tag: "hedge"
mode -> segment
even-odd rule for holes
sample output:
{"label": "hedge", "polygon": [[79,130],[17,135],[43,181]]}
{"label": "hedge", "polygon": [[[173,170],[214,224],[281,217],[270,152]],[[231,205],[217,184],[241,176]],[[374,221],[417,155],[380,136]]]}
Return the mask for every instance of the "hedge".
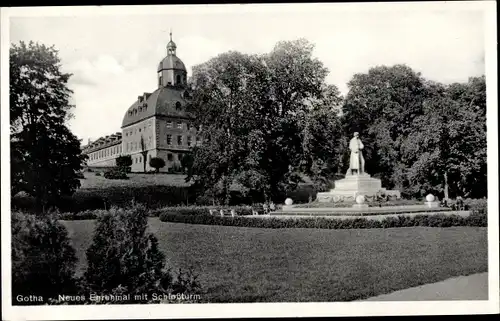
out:
{"label": "hedge", "polygon": [[[176,186],[147,186],[127,187],[117,186],[104,189],[82,189],[78,190],[71,196],[65,196],[58,200],[55,207],[59,212],[71,212],[73,213],[90,210],[108,209],[114,206],[124,208],[128,207],[132,201],[142,204],[151,209],[161,208],[167,206],[183,205],[195,198],[190,189],[186,187]],[[33,212],[35,203],[34,198],[27,196],[16,196],[11,198],[13,209]]]}
{"label": "hedge", "polygon": [[[230,215],[230,210],[234,209],[237,215],[252,215],[252,208],[249,206],[236,206],[238,207],[224,206],[179,206],[177,207],[165,207],[157,209],[148,210],[149,217],[158,217],[162,213],[166,213],[178,215],[207,215],[211,209],[216,211],[215,215],[219,215],[221,209],[225,210],[225,215]],[[75,212],[56,212],[60,220],[81,220],[96,219],[107,213],[107,210],[85,210],[87,211]],[[127,207],[134,206],[131,202]]]}
{"label": "hedge", "polygon": [[194,224],[232,226],[239,227],[270,228],[310,228],[333,229],[355,229],[378,228],[405,227],[421,226],[436,227],[467,226],[474,226],[487,227],[487,211],[475,211],[468,216],[464,217],[455,214],[451,215],[435,214],[437,215],[424,215],[388,217],[382,220],[373,220],[364,218],[335,219],[322,217],[300,218],[291,218],[267,217],[263,218],[239,216],[234,217],[228,216],[224,217],[207,215],[183,215],[164,212],[159,217],[161,221],[166,222]]}

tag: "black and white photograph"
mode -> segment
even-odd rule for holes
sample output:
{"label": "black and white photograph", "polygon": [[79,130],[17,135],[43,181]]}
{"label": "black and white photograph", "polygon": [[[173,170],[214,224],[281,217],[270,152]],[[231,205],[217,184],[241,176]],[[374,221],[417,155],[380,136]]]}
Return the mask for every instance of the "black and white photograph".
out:
{"label": "black and white photograph", "polygon": [[1,8],[2,306],[4,320],[80,320],[98,318],[264,317],[479,314],[499,313],[498,163],[496,2],[492,1],[425,2],[87,6]]}

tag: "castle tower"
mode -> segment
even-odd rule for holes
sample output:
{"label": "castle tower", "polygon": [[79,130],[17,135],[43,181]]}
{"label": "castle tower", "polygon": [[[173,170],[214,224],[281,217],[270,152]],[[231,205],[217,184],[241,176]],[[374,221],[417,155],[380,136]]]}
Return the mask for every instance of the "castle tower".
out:
{"label": "castle tower", "polygon": [[170,40],[167,45],[167,55],[160,63],[158,67],[158,87],[174,86],[179,87],[185,87],[187,84],[187,72],[184,63],[177,57],[176,53],[177,47],[175,43],[172,39],[172,32],[170,32]]}

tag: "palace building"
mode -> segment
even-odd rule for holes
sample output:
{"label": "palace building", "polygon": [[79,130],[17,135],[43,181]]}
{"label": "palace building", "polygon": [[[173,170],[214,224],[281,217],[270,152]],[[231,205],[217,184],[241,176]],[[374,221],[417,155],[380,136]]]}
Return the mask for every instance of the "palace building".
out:
{"label": "palace building", "polygon": [[[167,47],[167,56],[159,63],[157,71],[158,88],[151,93],[145,92],[137,98],[126,111],[122,121],[121,128],[122,132],[100,138],[82,147],[83,153],[88,155],[87,166],[91,168],[103,168],[115,166],[117,157],[121,155],[131,155],[132,161],[131,172],[144,172],[144,163],[146,163],[146,171],[155,170],[149,166],[149,160],[153,157],[159,157],[165,160],[166,166],[159,171],[167,172],[176,167],[180,167],[180,160],[183,154],[187,153],[194,145],[201,142],[192,123],[194,119],[193,115],[185,110],[190,101],[190,95],[187,84],[187,71],[184,64],[176,54],[176,45],[172,40],[172,33]],[[144,160],[142,151],[147,151],[147,156]]]}

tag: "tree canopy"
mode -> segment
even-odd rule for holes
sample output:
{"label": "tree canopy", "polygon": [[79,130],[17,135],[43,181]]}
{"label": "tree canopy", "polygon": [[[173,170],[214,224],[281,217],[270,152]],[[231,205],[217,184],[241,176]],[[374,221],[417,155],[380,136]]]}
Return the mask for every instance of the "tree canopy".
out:
{"label": "tree canopy", "polygon": [[25,191],[36,198],[39,211],[63,195],[71,195],[80,184],[77,174],[81,169],[86,157],[81,154],[80,142],[71,132],[66,125],[66,121],[72,117],[71,110],[74,106],[70,104],[69,100],[72,93],[67,84],[71,74],[61,72],[61,65],[57,50],[51,47],[31,42],[27,44],[21,41],[18,45],[13,44],[10,49],[10,118],[11,140],[11,185],[13,195],[21,191]]}
{"label": "tree canopy", "polygon": [[[239,183],[251,193],[261,192],[263,199],[278,201],[288,189],[292,189],[300,180],[299,172],[309,170],[313,164],[310,158],[313,153],[328,156],[324,151],[333,152],[335,141],[329,141],[328,147],[320,148],[322,141],[318,141],[321,131],[340,130],[336,122],[336,113],[332,112],[324,123],[318,118],[334,108],[328,104],[336,101],[337,108],[341,99],[338,90],[333,86],[326,86],[325,81],[327,70],[320,61],[312,56],[313,46],[304,39],[295,41],[279,42],[268,55],[248,55],[236,52],[224,53],[200,65],[194,67],[192,80],[194,101],[191,107],[202,127],[203,145],[193,148],[193,159],[189,177],[222,197],[225,203],[229,202],[230,187],[233,182]],[[303,140],[315,140],[316,148],[304,148]],[[333,139],[339,137],[333,132]]]}

